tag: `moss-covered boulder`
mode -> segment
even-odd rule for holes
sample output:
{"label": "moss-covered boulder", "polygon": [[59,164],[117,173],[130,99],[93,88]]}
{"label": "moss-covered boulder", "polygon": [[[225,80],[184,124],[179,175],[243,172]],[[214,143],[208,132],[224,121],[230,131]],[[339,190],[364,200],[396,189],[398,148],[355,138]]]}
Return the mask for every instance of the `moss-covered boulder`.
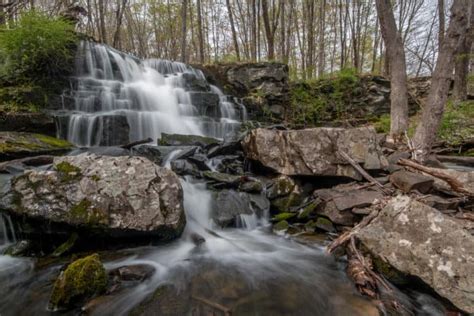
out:
{"label": "moss-covered boulder", "polygon": [[218,144],[220,141],[214,138],[196,135],[190,135],[172,134],[162,133],[160,139],[158,139],[158,145],[165,146],[204,146],[212,144]]}
{"label": "moss-covered boulder", "polygon": [[98,254],[94,254],[83,258],[79,259],[70,264],[60,275],[55,282],[52,292],[49,304],[49,307],[54,310],[71,308],[76,304],[81,302],[105,291],[107,284],[107,274],[105,268],[101,262]]}
{"label": "moss-covered boulder", "polygon": [[67,141],[49,136],[40,134],[21,132],[0,132],[0,161],[3,161],[21,158],[29,156],[33,156],[47,154],[62,154],[72,149],[74,146]]}
{"label": "moss-covered boulder", "polygon": [[24,217],[25,221],[35,223],[29,226],[37,230],[30,232],[24,230],[25,234],[38,234],[45,235],[71,233],[75,231],[82,235],[100,240],[107,238],[117,238],[133,241],[162,241],[174,239],[181,234],[185,224],[182,187],[177,176],[171,171],[156,165],[146,158],[121,156],[122,157],[101,156],[86,153],[76,156],[55,157],[51,170],[29,170],[11,180],[11,188],[4,195],[0,195],[0,209],[8,211],[11,215]]}

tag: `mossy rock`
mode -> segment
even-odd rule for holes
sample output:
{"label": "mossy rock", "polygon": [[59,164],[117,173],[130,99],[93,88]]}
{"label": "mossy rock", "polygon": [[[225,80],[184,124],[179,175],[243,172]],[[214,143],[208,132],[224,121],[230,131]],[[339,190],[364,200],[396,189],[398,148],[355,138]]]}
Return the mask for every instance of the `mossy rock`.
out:
{"label": "mossy rock", "polygon": [[212,171],[205,171],[202,173],[205,178],[218,182],[229,184],[237,184],[240,180],[240,176],[233,175]]}
{"label": "mossy rock", "polygon": [[63,271],[55,282],[49,303],[50,308],[54,310],[62,309],[66,309],[71,307],[105,291],[107,284],[107,273],[97,253],[84,258],[78,259],[69,265],[64,272]]}
{"label": "mossy rock", "polygon": [[333,223],[328,219],[324,217],[318,217],[315,223],[314,222],[314,227],[327,232],[331,232],[335,231],[335,229]]}
{"label": "mossy rock", "polygon": [[274,180],[272,185],[268,191],[267,195],[269,199],[274,199],[280,197],[289,195],[294,189],[296,185],[292,179],[286,176],[280,176]]}
{"label": "mossy rock", "polygon": [[163,146],[204,146],[212,144],[218,144],[220,141],[214,138],[196,135],[192,135],[170,134],[162,133],[160,139],[158,139],[158,145]]}
{"label": "mossy rock", "polygon": [[273,230],[276,231],[283,231],[288,229],[289,225],[289,223],[285,220],[283,220],[273,225]]}
{"label": "mossy rock", "polygon": [[272,220],[277,222],[285,220],[285,221],[294,217],[298,214],[295,213],[285,212],[286,213],[282,213],[278,214],[272,218]]}
{"label": "mossy rock", "polygon": [[284,213],[289,212],[291,208],[296,207],[302,202],[302,198],[300,194],[296,192],[292,192],[290,195],[272,200],[271,205],[274,210],[279,213]]}
{"label": "mossy rock", "polygon": [[313,214],[315,210],[318,205],[315,201],[312,202],[301,209],[297,217],[298,219],[303,220],[310,218]]}
{"label": "mossy rock", "polygon": [[0,132],[0,161],[2,161],[32,156],[48,154],[61,154],[66,152],[75,147],[67,141],[59,139],[49,136],[40,134],[20,132]]}
{"label": "mossy rock", "polygon": [[71,234],[67,241],[66,241],[55,249],[52,255],[54,257],[59,257],[69,252],[73,248],[77,241],[79,237],[77,233],[76,234],[75,232]]}

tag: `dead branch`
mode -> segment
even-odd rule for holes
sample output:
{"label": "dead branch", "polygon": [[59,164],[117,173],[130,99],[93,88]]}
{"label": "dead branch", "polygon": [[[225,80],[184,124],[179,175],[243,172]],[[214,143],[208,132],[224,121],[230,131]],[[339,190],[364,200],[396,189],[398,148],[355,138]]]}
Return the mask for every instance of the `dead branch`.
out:
{"label": "dead branch", "polygon": [[373,210],[370,214],[363,218],[361,222],[360,222],[349,231],[346,232],[342,234],[337,238],[328,246],[326,250],[328,253],[332,253],[335,249],[344,244],[351,239],[351,237],[358,233],[361,229],[369,224],[379,213],[379,209],[378,208],[374,210]]}
{"label": "dead branch", "polygon": [[435,177],[440,179],[446,182],[454,191],[470,196],[474,196],[474,194],[465,188],[463,184],[459,181],[451,176],[439,170],[421,165],[413,161],[405,159],[400,159],[398,162],[399,165],[407,166]]}
{"label": "dead branch", "polygon": [[374,184],[378,190],[382,192],[383,193],[388,195],[392,193],[389,189],[386,188],[369,174],[356,162],[351,158],[348,154],[341,150],[338,150],[338,152],[341,156],[343,158],[350,164],[368,181]]}
{"label": "dead branch", "polygon": [[468,166],[474,166],[474,157],[458,156],[438,155],[436,155],[436,157],[439,161],[444,162],[460,164]]}

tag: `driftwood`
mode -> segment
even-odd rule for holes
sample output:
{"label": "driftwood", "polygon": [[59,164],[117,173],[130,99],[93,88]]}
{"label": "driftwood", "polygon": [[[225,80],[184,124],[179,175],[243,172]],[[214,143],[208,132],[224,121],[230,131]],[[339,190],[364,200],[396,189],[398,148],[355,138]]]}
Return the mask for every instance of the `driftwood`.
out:
{"label": "driftwood", "polygon": [[378,190],[385,194],[391,194],[391,191],[383,186],[382,184],[375,179],[369,174],[356,162],[346,153],[344,151],[338,150],[338,152],[342,158],[343,158],[357,170],[366,180],[375,185]]}
{"label": "driftwood", "polygon": [[29,157],[3,162],[0,163],[0,172],[5,172],[8,167],[11,166],[18,165],[35,166],[39,166],[53,163],[54,157],[55,156],[49,155],[41,155],[39,156]]}
{"label": "driftwood", "polygon": [[454,191],[470,196],[474,196],[474,194],[465,188],[463,184],[459,181],[451,176],[439,170],[421,165],[413,161],[405,159],[400,159],[397,164],[401,165],[406,166],[425,173],[442,180],[446,182]]}
{"label": "driftwood", "polygon": [[123,145],[120,146],[120,148],[126,149],[130,149],[135,146],[148,143],[153,142],[153,139],[151,138],[147,138],[142,140],[136,141]]}
{"label": "driftwood", "polygon": [[473,166],[474,168],[474,157],[460,156],[437,155],[436,155],[436,157],[439,161],[444,162],[453,163],[468,166]]}

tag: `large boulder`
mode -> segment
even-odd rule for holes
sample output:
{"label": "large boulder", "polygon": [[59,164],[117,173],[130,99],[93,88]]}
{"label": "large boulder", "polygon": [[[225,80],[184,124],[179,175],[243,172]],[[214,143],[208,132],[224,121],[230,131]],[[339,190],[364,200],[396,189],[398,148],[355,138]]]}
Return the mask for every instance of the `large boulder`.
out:
{"label": "large boulder", "polygon": [[368,251],[376,257],[376,266],[383,266],[380,262],[387,264],[394,268],[399,272],[417,277],[427,284],[441,296],[447,299],[460,309],[468,313],[474,313],[474,237],[455,220],[426,205],[407,196],[399,196],[392,199],[374,220],[356,235]]}
{"label": "large boulder", "polygon": [[67,141],[49,136],[40,134],[21,132],[0,132],[0,161],[16,159],[31,156],[35,156],[49,154],[53,155],[56,154],[62,154],[72,149],[74,146]]}
{"label": "large boulder", "polygon": [[159,167],[144,157],[120,157],[100,156],[85,153],[80,155],[55,158],[52,170],[30,170],[11,180],[11,189],[0,199],[0,208],[9,211],[12,215],[20,216],[43,223],[60,224],[77,230],[98,233],[107,237],[134,238],[153,238],[153,240],[169,240],[180,236],[185,224],[185,218],[182,199],[183,195],[179,179],[172,171]]}
{"label": "large boulder", "polygon": [[51,136],[56,136],[56,125],[53,117],[49,115],[42,112],[24,112],[26,113],[20,112],[6,113],[0,111],[0,131],[10,131],[25,132],[38,133],[45,134]]}
{"label": "large boulder", "polygon": [[351,129],[335,128],[315,128],[299,130],[275,130],[259,128],[251,131],[245,138],[242,143],[246,157],[259,162],[264,166],[284,175],[295,176],[344,176],[356,179],[361,179],[360,174],[339,155],[338,150],[346,153],[366,170],[377,170],[382,168],[386,162],[377,143],[375,130],[369,126]]}

